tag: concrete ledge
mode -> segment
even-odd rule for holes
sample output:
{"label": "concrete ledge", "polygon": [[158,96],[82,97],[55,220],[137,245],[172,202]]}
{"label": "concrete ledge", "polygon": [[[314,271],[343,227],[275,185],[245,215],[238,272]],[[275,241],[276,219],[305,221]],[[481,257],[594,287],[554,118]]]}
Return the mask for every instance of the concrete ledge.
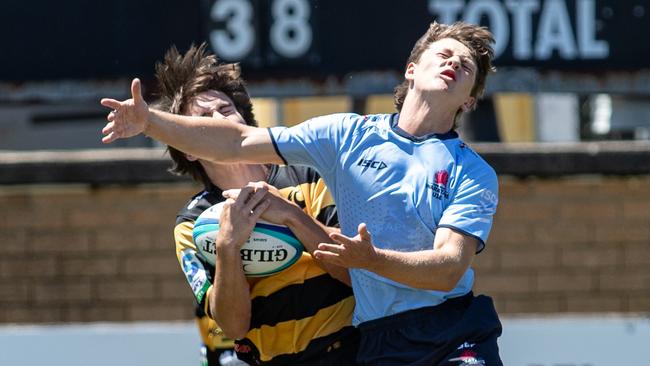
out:
{"label": "concrete ledge", "polygon": [[546,177],[589,174],[606,175],[641,175],[650,174],[650,141],[610,141],[606,142],[570,143],[532,143],[510,144],[471,144],[494,168],[501,175],[511,175],[521,177],[533,176]]}
{"label": "concrete ledge", "polygon": [[[24,152],[0,150],[0,184],[86,183],[95,185],[108,184],[131,184],[187,181],[187,178],[173,176],[167,170],[171,164],[163,149],[110,149],[70,151],[38,151]],[[650,142],[624,141],[610,142],[568,143],[535,143],[509,144],[477,143],[469,144],[476,150],[494,167],[498,174],[525,177],[531,176],[548,177],[589,174],[604,175],[643,175],[650,174]]]}
{"label": "concrete ledge", "polygon": [[64,151],[32,151],[28,152],[8,151],[0,151],[0,184],[38,184],[61,183],[86,183],[94,185],[111,184],[131,184],[188,181],[188,178],[174,176],[166,170],[171,166],[171,161],[163,149],[150,149],[139,148],[135,149],[115,149]]}

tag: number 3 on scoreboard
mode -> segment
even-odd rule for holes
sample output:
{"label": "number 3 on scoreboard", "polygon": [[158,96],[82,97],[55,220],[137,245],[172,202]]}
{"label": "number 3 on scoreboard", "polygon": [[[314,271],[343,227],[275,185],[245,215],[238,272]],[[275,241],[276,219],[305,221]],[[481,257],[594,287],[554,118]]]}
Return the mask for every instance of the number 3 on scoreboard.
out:
{"label": "number 3 on scoreboard", "polygon": [[215,22],[221,23],[225,23],[225,29],[215,29],[210,32],[210,42],[213,49],[218,56],[224,59],[233,61],[243,59],[252,49],[255,43],[255,35],[251,20],[253,15],[253,9],[250,1],[234,0],[218,0],[213,3],[210,14],[211,19]]}
{"label": "number 3 on scoreboard", "polygon": [[[222,26],[211,31],[209,36],[212,47],[216,54],[227,61],[239,61],[245,58],[255,47],[256,39],[256,31],[254,22],[255,10],[250,0],[215,0],[211,8],[210,17],[213,22]],[[304,56],[310,49],[312,42],[312,31],[309,21],[311,14],[309,0],[272,0],[271,5],[271,12],[272,20],[268,34],[270,35],[269,44],[278,55],[288,58],[298,58]]]}

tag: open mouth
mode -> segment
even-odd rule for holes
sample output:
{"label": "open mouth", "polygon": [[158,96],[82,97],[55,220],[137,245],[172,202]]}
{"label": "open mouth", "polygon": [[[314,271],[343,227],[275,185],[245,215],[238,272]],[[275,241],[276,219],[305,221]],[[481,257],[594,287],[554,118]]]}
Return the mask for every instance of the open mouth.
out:
{"label": "open mouth", "polygon": [[441,75],[443,75],[453,80],[454,81],[456,81],[456,73],[452,70],[443,70],[445,71],[441,72]]}

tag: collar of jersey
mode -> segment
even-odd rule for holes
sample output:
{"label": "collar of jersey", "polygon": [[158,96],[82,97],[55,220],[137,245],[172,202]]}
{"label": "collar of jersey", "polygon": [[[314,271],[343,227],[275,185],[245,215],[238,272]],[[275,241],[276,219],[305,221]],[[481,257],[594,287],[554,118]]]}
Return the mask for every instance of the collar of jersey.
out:
{"label": "collar of jersey", "polygon": [[391,114],[390,126],[393,131],[400,136],[415,142],[422,142],[431,139],[445,140],[450,139],[457,138],[458,136],[457,132],[451,129],[449,132],[441,134],[433,133],[421,136],[414,136],[408,133],[402,129],[398,126],[399,113]]}

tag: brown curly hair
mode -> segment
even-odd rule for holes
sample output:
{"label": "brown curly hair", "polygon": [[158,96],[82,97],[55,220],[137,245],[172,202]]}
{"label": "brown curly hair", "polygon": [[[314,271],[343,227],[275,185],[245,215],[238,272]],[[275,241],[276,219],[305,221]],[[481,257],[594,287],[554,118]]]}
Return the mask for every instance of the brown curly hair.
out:
{"label": "brown curly hair", "polygon": [[[470,94],[472,96],[478,98],[482,97],[485,89],[486,79],[489,72],[495,72],[496,70],[492,63],[494,56],[494,52],[492,46],[495,42],[492,34],[487,28],[462,22],[457,22],[449,25],[432,22],[427,31],[415,44],[406,63],[407,67],[410,62],[416,63],[419,62],[421,56],[428,48],[433,43],[444,38],[451,38],[456,40],[467,46],[477,66],[475,82]],[[409,88],[409,82],[405,80],[394,89],[394,103],[397,110],[401,111],[406,96]],[[463,110],[459,110],[456,115],[455,120],[457,120]]]}
{"label": "brown curly hair", "polygon": [[[182,56],[174,45],[168,50],[163,60],[155,65],[155,75],[157,83],[157,100],[152,106],[157,109],[176,114],[185,114],[189,106],[197,95],[208,90],[216,90],[224,93],[234,102],[234,106],[244,119],[247,125],[254,126],[258,125],[254,115],[252,103],[242,78],[240,66],[235,63],[219,63],[216,55],[207,53],[207,45],[204,41],[199,47],[192,45],[188,51]],[[189,161],[184,153],[170,146],[166,146],[174,165],[168,170],[177,175],[189,175],[195,180],[203,183],[206,187],[212,185],[201,164],[197,161]]]}

